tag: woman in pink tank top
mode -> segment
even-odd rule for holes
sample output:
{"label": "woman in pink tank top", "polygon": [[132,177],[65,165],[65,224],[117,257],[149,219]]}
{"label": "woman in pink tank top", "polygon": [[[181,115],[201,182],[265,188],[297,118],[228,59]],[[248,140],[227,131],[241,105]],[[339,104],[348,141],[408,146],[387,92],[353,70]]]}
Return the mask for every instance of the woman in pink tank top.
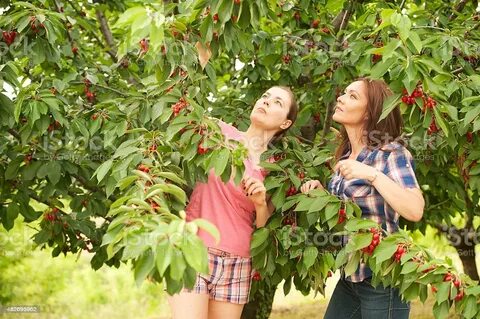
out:
{"label": "woman in pink tank top", "polygon": [[250,116],[251,124],[245,133],[228,124],[220,121],[220,127],[226,139],[239,141],[247,147],[250,156],[244,161],[245,173],[239,187],[231,181],[225,183],[211,171],[206,183],[197,183],[190,198],[189,204],[186,209],[188,220],[199,218],[207,219],[215,225],[220,233],[220,241],[216,242],[209,234],[201,230],[198,234],[208,248],[210,274],[198,274],[196,283],[192,290],[185,290],[169,298],[174,319],[194,318],[199,319],[239,319],[244,306],[248,301],[252,276],[252,266],[250,254],[250,240],[255,227],[263,227],[274,209],[271,201],[267,199],[266,190],[263,183],[264,177],[259,163],[261,154],[266,151],[269,143],[282,135],[295,122],[298,111],[298,107],[292,92],[288,87],[274,86],[265,92],[255,104]]}

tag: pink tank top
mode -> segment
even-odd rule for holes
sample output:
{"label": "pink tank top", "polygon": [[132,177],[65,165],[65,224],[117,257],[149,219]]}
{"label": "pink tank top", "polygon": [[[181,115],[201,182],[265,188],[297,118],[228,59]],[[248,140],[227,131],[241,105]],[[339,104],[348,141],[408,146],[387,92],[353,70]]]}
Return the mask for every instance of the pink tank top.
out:
{"label": "pink tank top", "polygon": [[[213,169],[210,172],[207,183],[197,183],[190,198],[189,204],[186,208],[187,220],[188,221],[198,218],[206,219],[215,225],[219,231],[220,235],[220,240],[218,244],[210,234],[200,228],[198,235],[204,242],[207,247],[217,248],[230,253],[246,257],[250,257],[250,243],[253,230],[253,225],[255,218],[255,208],[253,204],[243,192],[240,186],[236,186],[232,180],[225,184],[220,177],[216,176]],[[226,139],[241,141],[243,137],[239,131],[234,127],[220,121],[219,125]],[[245,169],[245,175],[264,180],[263,170],[257,169],[249,158],[244,161]]]}

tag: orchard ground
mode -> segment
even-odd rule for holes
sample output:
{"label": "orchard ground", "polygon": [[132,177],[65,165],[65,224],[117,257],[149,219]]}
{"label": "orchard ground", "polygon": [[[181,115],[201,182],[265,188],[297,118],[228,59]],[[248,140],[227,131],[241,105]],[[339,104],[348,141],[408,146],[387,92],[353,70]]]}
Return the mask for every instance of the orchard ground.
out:
{"label": "orchard ground", "polygon": [[[7,263],[13,259],[19,260],[14,266],[2,269],[1,280],[3,288],[1,299],[12,298],[9,302],[4,302],[3,306],[33,305],[40,306],[40,314],[29,314],[29,318],[88,318],[92,317],[113,318],[132,318],[165,319],[170,317],[167,296],[162,287],[146,281],[140,287],[136,287],[130,267],[123,264],[119,269],[104,267],[97,271],[92,270],[89,263],[92,254],[83,251],[79,257],[70,255],[66,257],[50,258],[51,250],[31,250],[27,240],[18,240],[34,232],[17,221],[14,229],[6,236],[18,242],[16,249],[4,251],[0,256],[0,269],[3,261]],[[282,286],[277,290],[270,319],[300,318],[304,319],[319,318],[325,312],[328,301],[338,279],[338,272],[327,281],[327,299],[319,295],[315,298],[313,294],[304,296],[293,288],[289,295],[284,296]],[[411,318],[433,318],[431,311],[434,300],[429,298],[424,306],[420,301],[413,302]],[[453,259],[455,266],[461,269],[461,263],[453,248],[439,241],[432,249],[435,254],[449,256]],[[431,229],[426,236],[414,234],[415,239],[420,243],[425,243],[434,235]],[[10,319],[25,318],[25,314],[7,314],[2,317]],[[6,233],[2,229],[1,233],[3,240]],[[452,315],[448,318],[458,318]]]}

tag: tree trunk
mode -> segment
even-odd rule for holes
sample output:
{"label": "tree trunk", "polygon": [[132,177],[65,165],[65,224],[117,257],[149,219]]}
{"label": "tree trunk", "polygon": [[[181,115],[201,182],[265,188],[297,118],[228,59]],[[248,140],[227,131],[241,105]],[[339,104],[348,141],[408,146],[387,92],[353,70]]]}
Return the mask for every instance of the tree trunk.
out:
{"label": "tree trunk", "polygon": [[274,287],[262,289],[257,290],[257,291],[251,300],[245,306],[241,315],[241,319],[265,319],[269,318],[271,311],[276,289],[278,287],[274,286]]}
{"label": "tree trunk", "polygon": [[476,265],[475,254],[475,245],[470,241],[466,243],[462,237],[462,242],[458,245],[454,246],[456,249],[462,262],[464,273],[468,275],[472,279],[477,281],[480,279],[478,273]]}

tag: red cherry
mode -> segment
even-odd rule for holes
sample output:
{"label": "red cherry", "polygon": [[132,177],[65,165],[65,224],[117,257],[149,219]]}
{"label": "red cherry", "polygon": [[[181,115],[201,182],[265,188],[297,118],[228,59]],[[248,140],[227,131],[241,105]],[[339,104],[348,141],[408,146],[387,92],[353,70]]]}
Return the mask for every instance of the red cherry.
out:
{"label": "red cherry", "polygon": [[93,103],[95,99],[95,94],[93,92],[89,91],[87,93],[86,91],[86,96],[87,100],[91,103]]}
{"label": "red cherry", "polygon": [[437,127],[435,122],[432,118],[432,121],[427,131],[427,134],[430,135],[433,133],[435,133],[439,131],[438,127]]}
{"label": "red cherry", "polygon": [[140,43],[141,53],[143,54],[147,53],[149,48],[148,42],[149,41],[144,38],[145,39],[140,40],[139,45]]}
{"label": "red cherry", "polygon": [[137,169],[146,173],[148,173],[150,171],[149,167],[148,167],[145,165],[143,164],[139,164],[141,165],[138,165]]}
{"label": "red cherry", "polygon": [[462,290],[460,291],[459,291],[455,297],[455,301],[457,301],[457,302],[462,300],[464,296],[464,291]]}
{"label": "red cherry", "polygon": [[71,49],[73,54],[76,55],[77,55],[78,51],[78,47],[74,46],[73,45],[72,49]]}
{"label": "red cherry", "polygon": [[469,131],[468,133],[467,131],[466,137],[468,142],[471,143],[473,142],[473,133]]}
{"label": "red cherry", "polygon": [[444,277],[443,281],[445,282],[453,280],[452,279],[452,277],[450,273],[447,273]]}
{"label": "red cherry", "polygon": [[259,281],[261,280],[261,276],[259,272],[258,271],[254,273],[253,278],[254,281]]}
{"label": "red cherry", "polygon": [[403,96],[401,100],[402,100],[403,103],[407,104],[408,102],[408,96]]}
{"label": "red cherry", "polygon": [[298,176],[302,181],[305,177],[305,173],[304,172],[300,172],[298,175]]}
{"label": "red cherry", "polygon": [[283,63],[285,64],[289,64],[291,61],[291,56],[288,54],[287,54],[283,56],[282,59]]}
{"label": "red cherry", "polygon": [[207,153],[209,149],[202,146],[203,142],[202,140],[198,145],[197,148],[197,154],[202,155]]}
{"label": "red cherry", "polygon": [[218,13],[213,16],[213,20],[215,23],[219,21],[219,18]]}
{"label": "red cherry", "polygon": [[436,287],[432,285],[431,288],[432,292],[435,293],[438,291]]}
{"label": "red cherry", "polygon": [[321,30],[323,33],[330,34],[330,29],[327,27],[323,27]]}
{"label": "red cherry", "polygon": [[234,3],[238,5],[241,4],[241,0],[234,0]]}
{"label": "red cherry", "polygon": [[381,60],[382,59],[382,55],[380,54],[374,54],[372,57],[372,62],[375,63]]}
{"label": "red cherry", "polygon": [[317,28],[319,26],[320,20],[318,19],[314,19],[316,20],[313,20],[311,25],[313,29],[314,28]]}

